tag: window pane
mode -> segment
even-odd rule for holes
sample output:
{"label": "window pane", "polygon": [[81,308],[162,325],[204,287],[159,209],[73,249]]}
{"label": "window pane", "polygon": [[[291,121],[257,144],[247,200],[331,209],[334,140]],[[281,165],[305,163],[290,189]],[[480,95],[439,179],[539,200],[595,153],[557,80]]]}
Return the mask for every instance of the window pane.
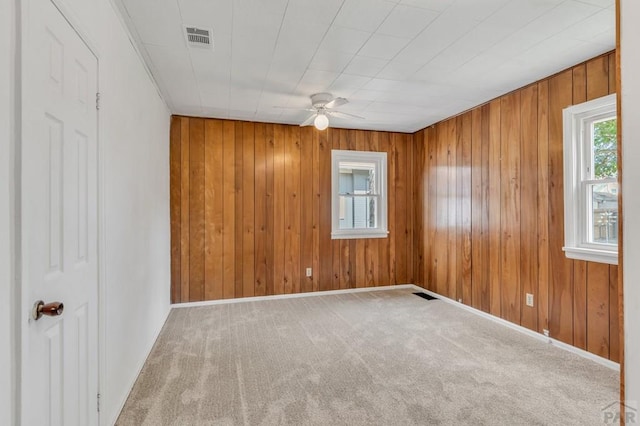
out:
{"label": "window pane", "polygon": [[617,122],[616,118],[610,118],[600,121],[594,122],[592,131],[593,137],[593,156],[594,178],[598,179],[613,178],[617,177]]}
{"label": "window pane", "polygon": [[342,194],[376,194],[375,181],[375,163],[361,162],[354,162],[340,161],[339,165],[340,171],[340,185],[339,192]]}
{"label": "window pane", "polygon": [[589,209],[590,219],[592,226],[592,232],[589,243],[612,244],[618,244],[618,183],[588,184],[588,191],[590,199],[591,208]]}
{"label": "window pane", "polygon": [[[363,196],[346,196],[340,195],[340,201],[341,211],[339,229],[368,229],[377,227],[376,216],[377,197]],[[344,210],[341,209],[344,205]]]}

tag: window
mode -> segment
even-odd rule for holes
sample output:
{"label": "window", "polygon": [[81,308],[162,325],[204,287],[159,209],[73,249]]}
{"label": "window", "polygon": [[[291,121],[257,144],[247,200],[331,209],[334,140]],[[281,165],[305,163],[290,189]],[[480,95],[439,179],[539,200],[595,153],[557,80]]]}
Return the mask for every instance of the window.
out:
{"label": "window", "polygon": [[568,258],[617,264],[618,240],[617,128],[616,109],[616,95],[612,95],[566,108],[564,114],[565,216],[565,245],[564,250]]}
{"label": "window", "polygon": [[387,163],[387,155],[383,152],[332,150],[332,239],[369,238],[383,238],[387,236],[386,167]]}

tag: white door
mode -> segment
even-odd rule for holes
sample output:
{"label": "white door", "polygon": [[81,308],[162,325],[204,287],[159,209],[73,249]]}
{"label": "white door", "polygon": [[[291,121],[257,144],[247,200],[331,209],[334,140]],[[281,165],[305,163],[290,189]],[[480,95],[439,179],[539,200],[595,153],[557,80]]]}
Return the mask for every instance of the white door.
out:
{"label": "white door", "polygon": [[[97,285],[98,277],[97,240],[97,116],[95,99],[97,88],[97,59],[50,0],[29,0],[23,2],[22,85],[21,206],[22,298],[23,302],[22,345],[22,425],[94,425],[98,423],[97,402],[98,380]],[[36,320],[31,315],[31,309],[37,300],[63,303],[63,310],[58,316],[44,316]],[[59,313],[52,307],[52,315]]]}

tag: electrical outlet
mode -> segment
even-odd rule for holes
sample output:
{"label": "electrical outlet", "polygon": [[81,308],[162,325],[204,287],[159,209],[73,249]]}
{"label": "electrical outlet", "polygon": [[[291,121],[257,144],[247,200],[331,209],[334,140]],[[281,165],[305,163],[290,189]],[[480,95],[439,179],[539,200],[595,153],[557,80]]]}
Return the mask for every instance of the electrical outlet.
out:
{"label": "electrical outlet", "polygon": [[534,295],[529,293],[526,293],[526,305],[530,307],[533,307],[534,305]]}
{"label": "electrical outlet", "polygon": [[549,331],[550,330],[544,329],[543,328],[543,332],[546,337],[549,337],[550,336]]}
{"label": "electrical outlet", "polygon": [[312,268],[306,268],[306,277],[311,277],[312,275]]}

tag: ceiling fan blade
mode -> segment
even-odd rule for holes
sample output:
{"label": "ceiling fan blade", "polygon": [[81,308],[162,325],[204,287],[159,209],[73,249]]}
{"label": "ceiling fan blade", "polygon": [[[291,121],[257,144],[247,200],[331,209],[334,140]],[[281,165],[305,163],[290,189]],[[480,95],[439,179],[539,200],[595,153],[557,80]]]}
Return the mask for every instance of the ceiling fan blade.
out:
{"label": "ceiling fan blade", "polygon": [[350,119],[359,119],[363,120],[366,118],[356,115],[342,112],[338,111],[327,111],[327,115],[328,114],[337,118]]}
{"label": "ceiling fan blade", "polygon": [[312,124],[314,120],[317,115],[317,113],[313,113],[315,114],[310,115],[304,122],[299,125],[302,127],[307,126]]}
{"label": "ceiling fan blade", "polygon": [[305,111],[314,112],[317,110],[310,108],[305,108],[287,107],[277,106],[273,106],[273,108],[278,109],[292,110],[301,111]]}
{"label": "ceiling fan blade", "polygon": [[347,103],[349,102],[346,98],[338,97],[325,104],[325,108],[329,108],[327,109],[338,107]]}

